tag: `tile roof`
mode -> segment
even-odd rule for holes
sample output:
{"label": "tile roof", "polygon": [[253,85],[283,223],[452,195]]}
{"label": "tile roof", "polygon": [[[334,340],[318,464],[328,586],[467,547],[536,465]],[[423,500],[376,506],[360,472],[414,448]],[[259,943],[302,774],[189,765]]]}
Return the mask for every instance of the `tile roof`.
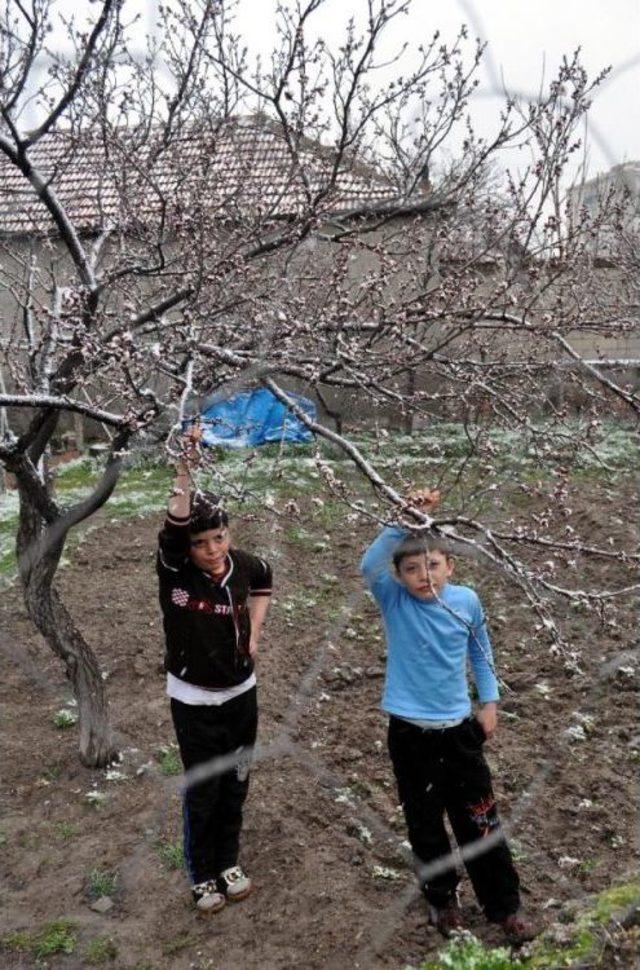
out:
{"label": "tile roof", "polygon": [[[305,208],[305,187],[277,123],[260,116],[231,119],[213,131],[185,131],[154,159],[152,154],[159,144],[159,132],[136,146],[136,130],[122,131],[106,145],[97,135],[79,137],[59,128],[43,136],[30,151],[31,162],[53,188],[78,231],[92,232],[106,225],[143,228],[153,226],[168,201],[167,217],[185,222],[197,218],[201,207],[206,207],[210,218],[231,219],[239,217],[257,219],[290,217]],[[4,156],[0,156],[0,234],[40,234],[52,232],[55,228],[46,209],[22,174]],[[344,212],[365,205],[375,205],[398,197],[393,185],[374,170],[344,158],[335,185],[320,205],[323,212]],[[335,159],[330,149],[303,138],[298,152],[312,194],[325,188]]]}

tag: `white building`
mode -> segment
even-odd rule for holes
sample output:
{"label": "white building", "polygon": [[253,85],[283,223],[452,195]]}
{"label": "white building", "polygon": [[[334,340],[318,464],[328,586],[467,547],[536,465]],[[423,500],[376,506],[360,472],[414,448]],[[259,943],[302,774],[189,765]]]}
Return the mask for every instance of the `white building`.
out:
{"label": "white building", "polygon": [[640,232],[640,161],[630,161],[619,164],[589,180],[573,185],[568,193],[570,217],[575,224],[584,208],[592,219],[605,212],[605,222],[612,220],[622,205],[624,216],[624,223],[630,229]]}

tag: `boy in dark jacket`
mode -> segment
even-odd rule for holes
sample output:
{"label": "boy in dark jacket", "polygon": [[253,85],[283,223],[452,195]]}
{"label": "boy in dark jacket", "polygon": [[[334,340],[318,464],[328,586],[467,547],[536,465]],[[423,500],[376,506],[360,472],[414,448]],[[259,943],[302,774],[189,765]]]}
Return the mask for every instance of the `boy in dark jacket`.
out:
{"label": "boy in dark jacket", "polygon": [[157,566],[166,645],[167,688],[176,735],[185,772],[221,758],[223,763],[188,786],[183,800],[184,854],[196,906],[203,916],[219,911],[227,901],[241,901],[251,892],[252,882],[238,864],[242,809],[248,790],[251,753],[256,738],[257,718],[255,661],[261,629],[267,612],[272,586],[272,569],[267,562],[231,545],[227,516],[215,496],[205,493],[190,495],[189,460],[180,461],[164,525],[160,533]]}

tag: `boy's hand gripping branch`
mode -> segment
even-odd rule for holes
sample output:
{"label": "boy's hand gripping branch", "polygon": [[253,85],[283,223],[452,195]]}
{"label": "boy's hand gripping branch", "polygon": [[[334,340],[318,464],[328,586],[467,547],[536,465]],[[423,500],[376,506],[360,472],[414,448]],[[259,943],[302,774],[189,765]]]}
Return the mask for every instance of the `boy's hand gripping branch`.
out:
{"label": "boy's hand gripping branch", "polygon": [[199,465],[201,457],[199,446],[202,439],[202,432],[198,424],[194,424],[185,433],[182,440],[180,454],[176,462],[176,474],[168,508],[169,515],[176,519],[188,519],[190,511],[190,487],[192,471]]}
{"label": "boy's hand gripping branch", "polygon": [[176,465],[177,472],[188,474],[199,465],[201,458],[200,446],[203,439],[203,433],[198,421],[186,430],[183,436],[181,444],[181,453]]}
{"label": "boy's hand gripping branch", "polygon": [[408,493],[406,501],[408,506],[412,506],[417,509],[428,514],[439,504],[442,495],[438,489],[413,489]]}
{"label": "boy's hand gripping branch", "polygon": [[440,504],[440,489],[436,488],[413,488],[407,496],[407,504],[412,505],[424,512],[428,512]]}

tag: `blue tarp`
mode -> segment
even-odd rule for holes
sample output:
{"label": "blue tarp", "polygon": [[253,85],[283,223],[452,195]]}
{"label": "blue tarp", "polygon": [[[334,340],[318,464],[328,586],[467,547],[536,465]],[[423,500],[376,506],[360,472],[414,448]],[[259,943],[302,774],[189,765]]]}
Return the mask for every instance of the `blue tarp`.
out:
{"label": "blue tarp", "polygon": [[[237,393],[230,397],[212,402],[201,413],[201,424],[204,445],[221,445],[234,448],[259,446],[267,443],[284,441],[293,442],[308,442],[314,439],[311,431],[266,388]],[[316,409],[312,400],[290,393],[288,394],[311,419],[316,418]]]}

